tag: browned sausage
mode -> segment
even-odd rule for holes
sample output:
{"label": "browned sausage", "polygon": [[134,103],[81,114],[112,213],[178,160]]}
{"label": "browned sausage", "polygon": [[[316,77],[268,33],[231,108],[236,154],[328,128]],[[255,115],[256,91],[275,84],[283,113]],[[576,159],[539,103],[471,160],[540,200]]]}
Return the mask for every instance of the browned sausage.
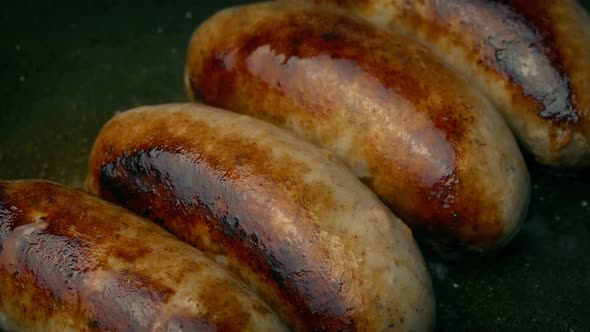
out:
{"label": "browned sausage", "polygon": [[434,322],[434,300],[429,275],[409,229],[398,219],[331,153],[300,140],[284,130],[246,116],[195,104],[173,104],[140,108],[119,114],[106,124],[98,136],[91,156],[87,186],[89,190],[157,221],[177,236],[207,253],[239,275],[296,330],[359,331],[426,331],[432,329]]}
{"label": "browned sausage", "polygon": [[426,0],[418,1],[396,0],[296,0],[316,3],[346,9],[351,13],[362,16],[374,23],[404,33],[429,46],[443,59],[468,77],[477,86],[492,99],[525,147],[533,153],[540,162],[555,166],[590,166],[590,18],[576,0],[513,0],[503,1],[481,0]]}
{"label": "browned sausage", "polygon": [[529,190],[529,176],[516,143],[507,126],[489,102],[460,77],[434,58],[429,50],[410,40],[377,28],[363,21],[322,9],[286,3],[264,3],[224,10],[203,23],[194,34],[189,48],[186,72],[188,90],[209,104],[254,116],[292,130],[304,138],[333,151],[406,222],[418,231],[426,233],[441,245],[453,248],[468,248],[479,252],[498,248],[508,242],[517,231],[527,209]]}
{"label": "browned sausage", "polygon": [[222,268],[199,251],[180,241],[159,227],[121,208],[102,201],[86,193],[44,181],[0,181],[0,329],[11,331],[151,331],[268,331],[287,330],[270,308]]}

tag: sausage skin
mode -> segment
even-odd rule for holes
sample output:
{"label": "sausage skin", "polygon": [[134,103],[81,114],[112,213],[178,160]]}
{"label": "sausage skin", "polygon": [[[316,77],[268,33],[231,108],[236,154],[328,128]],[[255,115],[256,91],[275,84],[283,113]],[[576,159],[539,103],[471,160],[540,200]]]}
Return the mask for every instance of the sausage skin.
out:
{"label": "sausage skin", "polygon": [[590,20],[588,14],[576,0],[511,0],[503,1],[481,0],[432,0],[418,1],[396,0],[296,0],[304,2],[310,2],[347,10],[355,15],[359,15],[380,26],[385,26],[422,42],[430,48],[447,63],[467,76],[494,102],[521,142],[541,163],[559,167],[577,167],[590,165]]}
{"label": "sausage skin", "polygon": [[139,108],[119,114],[107,123],[99,134],[91,155],[86,186],[89,191],[120,204],[161,224],[179,238],[197,247],[238,275],[295,330],[358,331],[425,331],[433,329],[435,310],[431,281],[410,230],[398,219],[330,152],[301,141],[291,134],[269,124],[246,116],[196,104],[171,104]]}
{"label": "sausage skin", "polygon": [[415,230],[427,236],[445,251],[469,249],[478,252],[488,252],[502,247],[517,231],[527,209],[530,186],[528,173],[521,154],[509,129],[488,101],[460,77],[434,58],[428,49],[408,39],[377,28],[361,20],[316,7],[278,2],[231,8],[214,15],[196,30],[189,46],[186,73],[187,88],[190,94],[208,104],[251,115],[293,131],[303,138],[333,151],[399,216]]}
{"label": "sausage skin", "polygon": [[201,252],[184,243],[154,224],[119,207],[103,201],[89,194],[53,183],[39,180],[0,181],[0,325],[0,329],[8,331],[230,331],[286,331],[285,327],[269,307],[229,273]]}

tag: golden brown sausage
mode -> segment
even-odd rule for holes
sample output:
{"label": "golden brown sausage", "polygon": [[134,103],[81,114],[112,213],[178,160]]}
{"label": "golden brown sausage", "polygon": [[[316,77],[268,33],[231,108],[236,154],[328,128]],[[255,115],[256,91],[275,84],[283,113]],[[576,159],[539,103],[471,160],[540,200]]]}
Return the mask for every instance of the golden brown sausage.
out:
{"label": "golden brown sausage", "polygon": [[178,240],[159,227],[121,208],[102,201],[86,193],[44,181],[0,181],[0,330],[45,331],[268,331],[287,330],[270,308],[221,267],[197,250]]}
{"label": "golden brown sausage", "polygon": [[119,114],[106,124],[98,136],[91,155],[87,185],[88,190],[123,205],[160,223],[178,237],[204,251],[239,275],[296,330],[359,331],[426,331],[432,329],[434,322],[434,300],[429,275],[409,229],[398,219],[331,153],[300,140],[284,130],[246,116],[195,104],[172,104],[140,108]]}
{"label": "golden brown sausage", "polygon": [[528,173],[512,134],[489,102],[460,77],[434,58],[429,50],[407,39],[377,28],[361,20],[312,7],[283,3],[265,3],[224,10],[203,23],[194,34],[189,48],[186,72],[188,90],[206,103],[254,116],[292,130],[304,138],[333,151],[406,222],[418,231],[426,233],[445,246],[484,251],[501,247],[516,233],[527,209],[529,190]]}
{"label": "golden brown sausage", "polygon": [[296,0],[304,2],[312,2],[345,9],[352,13],[362,16],[374,23],[408,35],[431,47],[440,57],[464,74],[493,100],[524,146],[534,154],[538,161],[555,166],[590,166],[590,18],[576,0],[516,0],[502,1],[480,0],[430,0],[418,1],[396,0]]}

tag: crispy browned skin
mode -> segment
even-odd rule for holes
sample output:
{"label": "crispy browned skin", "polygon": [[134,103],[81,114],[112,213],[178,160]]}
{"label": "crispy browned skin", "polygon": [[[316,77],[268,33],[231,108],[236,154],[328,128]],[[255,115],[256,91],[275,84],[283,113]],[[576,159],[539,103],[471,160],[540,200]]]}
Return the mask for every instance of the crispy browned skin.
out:
{"label": "crispy browned skin", "polygon": [[482,251],[499,248],[514,235],[526,211],[529,188],[527,171],[513,136],[491,104],[444,65],[436,60],[426,48],[400,36],[378,29],[363,21],[317,8],[283,3],[266,3],[229,9],[216,14],[196,30],[189,47],[186,72],[188,92],[210,104],[251,115],[292,130],[304,138],[332,150],[405,221],[416,230],[429,234],[436,242],[450,248],[466,248]]}
{"label": "crispy browned skin", "polygon": [[386,26],[420,40],[433,49],[440,57],[474,81],[496,104],[523,144],[543,163],[555,166],[585,166],[590,164],[590,21],[586,12],[575,0],[509,0],[501,1],[479,0],[434,0],[416,1],[394,0],[297,0],[305,2],[313,2],[349,10],[353,14],[360,15],[379,25]]}
{"label": "crispy browned skin", "polygon": [[266,305],[227,272],[200,252],[175,238],[156,225],[123,209],[100,200],[86,193],[44,181],[0,181],[0,328],[11,330],[44,331],[264,331],[286,330],[284,326]]}
{"label": "crispy browned skin", "polygon": [[160,223],[178,237],[202,250],[238,274],[296,330],[358,331],[426,331],[434,326],[434,299],[428,273],[408,228],[398,219],[331,153],[298,139],[288,132],[253,118],[197,104],[171,104],[143,107],[119,114],[106,124],[97,139],[90,160],[87,187],[89,191],[121,204]]}

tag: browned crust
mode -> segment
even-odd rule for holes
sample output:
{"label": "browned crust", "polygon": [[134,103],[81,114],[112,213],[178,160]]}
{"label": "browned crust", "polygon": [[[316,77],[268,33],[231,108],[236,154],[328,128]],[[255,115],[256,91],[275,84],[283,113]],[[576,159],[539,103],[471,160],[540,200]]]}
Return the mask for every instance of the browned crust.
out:
{"label": "browned crust", "polygon": [[532,1],[520,0],[512,0],[508,2],[511,8],[522,17],[528,26],[536,31],[539,39],[538,43],[542,46],[553,67],[560,72],[560,76],[567,82],[569,87],[568,96],[577,120],[572,122],[581,124],[587,131],[590,127],[590,86],[587,81],[590,74],[590,30],[587,12],[574,0],[558,1],[544,0]]}
{"label": "browned crust", "polygon": [[[427,2],[427,24],[410,10],[404,13],[414,18],[412,25],[425,28],[430,39],[450,38],[455,44],[469,46],[469,58],[492,74],[509,82],[515,98],[528,99],[529,109],[548,121],[558,124],[577,125],[580,121],[580,109],[575,107],[568,73],[563,68],[561,54],[556,45],[555,36],[549,24],[535,25],[542,22],[544,17],[548,18],[546,9],[528,1],[526,6],[519,5],[517,0],[512,2],[523,9],[528,7],[527,12],[533,14],[526,17],[508,3],[474,0],[466,3],[447,1],[437,1]],[[531,75],[522,68],[528,66],[521,62],[522,58],[527,58],[534,62],[528,65],[537,67],[537,75]],[[467,16],[462,8],[470,8]],[[459,32],[457,25],[461,27]]]}

